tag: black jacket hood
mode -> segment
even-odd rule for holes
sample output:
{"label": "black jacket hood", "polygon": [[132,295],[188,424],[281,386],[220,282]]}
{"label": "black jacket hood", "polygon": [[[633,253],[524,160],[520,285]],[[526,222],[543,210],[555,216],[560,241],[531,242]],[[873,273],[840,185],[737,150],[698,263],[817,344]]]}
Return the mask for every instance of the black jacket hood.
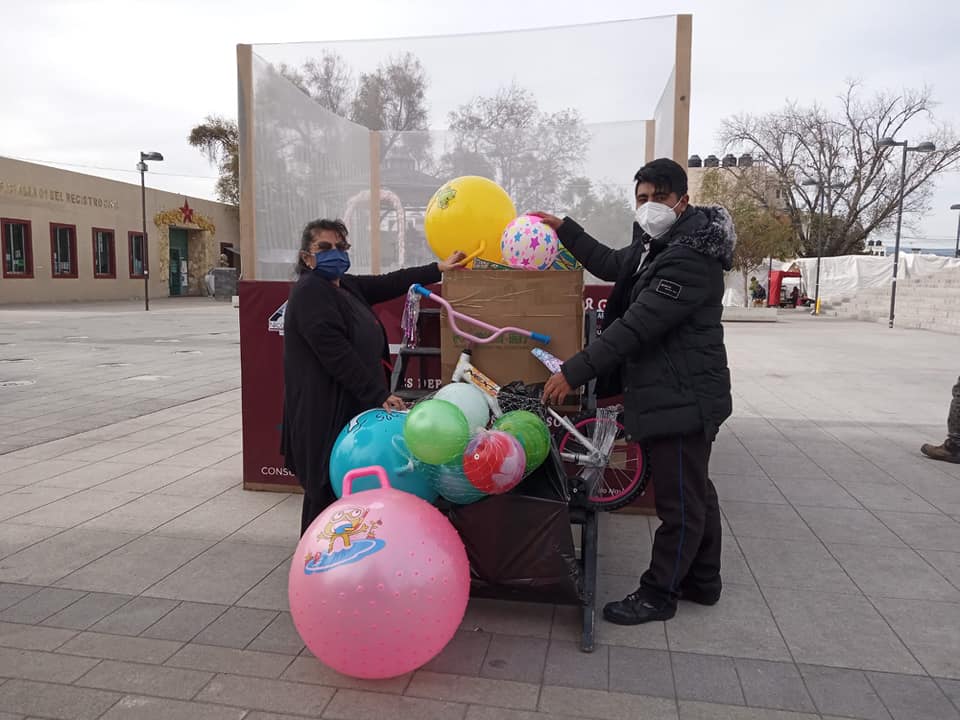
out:
{"label": "black jacket hood", "polygon": [[723,270],[728,271],[732,268],[734,250],[738,239],[730,213],[723,206],[710,205],[708,206],[693,206],[688,211],[695,215],[702,215],[703,219],[696,223],[693,216],[685,223],[683,215],[674,232],[668,236],[667,244],[685,245],[699,253],[720,260]]}

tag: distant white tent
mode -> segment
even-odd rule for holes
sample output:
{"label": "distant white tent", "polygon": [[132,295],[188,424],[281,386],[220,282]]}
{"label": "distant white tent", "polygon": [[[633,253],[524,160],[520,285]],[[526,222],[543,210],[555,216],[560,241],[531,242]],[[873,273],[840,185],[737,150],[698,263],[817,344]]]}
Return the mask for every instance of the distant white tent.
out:
{"label": "distant white tent", "polygon": [[[850,255],[822,258],[820,273],[820,295],[823,301],[835,301],[854,295],[857,291],[865,288],[889,286],[892,280],[893,260],[891,256]],[[898,276],[901,281],[908,282],[913,279],[940,272],[954,270],[960,272],[960,259],[929,254],[905,253],[900,255]],[[795,265],[801,271],[801,291],[812,298],[815,292],[817,258],[799,258],[786,261],[773,260],[772,270],[786,270]],[[726,274],[723,302],[725,306],[744,306],[744,273],[731,272]],[[746,274],[748,282],[753,275],[766,287],[771,264],[769,260]]]}

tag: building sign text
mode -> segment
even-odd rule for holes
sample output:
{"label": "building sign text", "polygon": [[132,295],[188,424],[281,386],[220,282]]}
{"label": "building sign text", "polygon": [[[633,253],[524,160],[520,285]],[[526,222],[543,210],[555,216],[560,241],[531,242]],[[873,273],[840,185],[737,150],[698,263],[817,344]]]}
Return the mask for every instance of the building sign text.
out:
{"label": "building sign text", "polygon": [[110,200],[99,197],[79,194],[21,183],[7,182],[0,180],[0,196],[7,195],[15,195],[28,198],[109,209],[118,209],[120,203],[116,200]]}

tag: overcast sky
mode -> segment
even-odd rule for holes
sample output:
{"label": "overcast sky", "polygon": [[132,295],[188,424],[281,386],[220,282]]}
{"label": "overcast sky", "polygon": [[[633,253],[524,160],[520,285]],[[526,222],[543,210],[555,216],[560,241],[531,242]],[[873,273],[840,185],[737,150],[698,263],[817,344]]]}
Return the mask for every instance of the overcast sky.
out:
{"label": "overcast sky", "polygon": [[[686,12],[694,15],[693,73],[690,150],[704,156],[719,149],[715,137],[723,116],[780,109],[786,99],[831,104],[847,78],[858,78],[871,88],[894,89],[931,85],[940,104],[936,116],[960,129],[960,1],[845,0],[792,2],[734,0],[640,3],[635,0],[345,0],[269,0],[34,0],[30,4],[1,0],[0,42],[5,50],[0,80],[0,155],[72,165],[68,168],[134,182],[139,150],[159,150],[167,159],[150,167],[149,185],[192,195],[211,197],[215,171],[185,140],[191,126],[211,112],[236,117],[236,44],[334,40],[489,31],[552,26]],[[940,179],[932,211],[907,234],[925,237],[915,245],[952,245],[958,216],[948,206],[960,202],[960,173]],[[637,38],[632,57],[636,74],[644,73],[644,38]],[[590,48],[571,46],[588,64]],[[912,141],[924,140],[920,125]]]}

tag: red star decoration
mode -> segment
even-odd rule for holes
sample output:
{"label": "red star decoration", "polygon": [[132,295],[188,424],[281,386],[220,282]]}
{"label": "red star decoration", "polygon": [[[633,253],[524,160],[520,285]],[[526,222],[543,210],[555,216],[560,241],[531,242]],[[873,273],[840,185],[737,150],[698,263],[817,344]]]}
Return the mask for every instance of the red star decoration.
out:
{"label": "red star decoration", "polygon": [[193,216],[194,210],[190,208],[187,200],[185,197],[184,205],[178,209],[182,212],[184,222],[189,223],[193,223]]}

